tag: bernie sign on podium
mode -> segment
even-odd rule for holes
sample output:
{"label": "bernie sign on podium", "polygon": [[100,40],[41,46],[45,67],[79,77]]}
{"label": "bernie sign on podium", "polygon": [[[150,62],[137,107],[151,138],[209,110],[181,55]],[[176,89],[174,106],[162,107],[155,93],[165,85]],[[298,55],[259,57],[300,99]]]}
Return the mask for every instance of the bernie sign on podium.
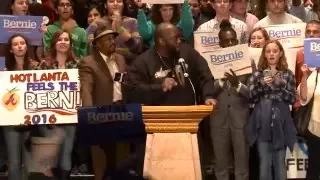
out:
{"label": "bernie sign on podium", "polygon": [[107,143],[123,142],[127,142],[145,139],[146,134],[145,130],[145,126],[142,119],[142,106],[138,104],[128,104],[124,105],[111,105],[92,107],[82,107],[78,109],[78,114],[79,138],[81,142],[85,144],[96,145]]}

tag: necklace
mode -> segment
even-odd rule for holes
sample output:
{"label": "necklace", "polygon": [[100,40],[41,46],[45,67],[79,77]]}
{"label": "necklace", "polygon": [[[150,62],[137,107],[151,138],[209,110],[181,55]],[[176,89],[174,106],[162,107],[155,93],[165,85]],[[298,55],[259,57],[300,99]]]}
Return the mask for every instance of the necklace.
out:
{"label": "necklace", "polygon": [[173,78],[174,76],[175,78],[174,71],[175,59],[173,62],[173,67],[171,67],[166,63],[162,57],[158,52],[157,50],[157,55],[158,55],[163,65],[170,70],[171,70]]}
{"label": "necklace", "polygon": [[157,52],[157,54],[162,62],[168,69],[173,69],[171,68],[170,67],[163,59],[161,55]]}

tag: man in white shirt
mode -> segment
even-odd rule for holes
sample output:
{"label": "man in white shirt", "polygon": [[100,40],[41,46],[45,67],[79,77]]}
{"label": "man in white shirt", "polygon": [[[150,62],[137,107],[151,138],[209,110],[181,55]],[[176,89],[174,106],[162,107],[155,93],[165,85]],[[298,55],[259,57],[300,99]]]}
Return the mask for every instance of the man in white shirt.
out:
{"label": "man in white shirt", "polygon": [[298,23],[302,23],[304,22],[300,19],[292,15],[285,12],[285,11],[287,4],[287,0],[267,0],[267,8],[269,12],[267,16],[258,22],[254,27],[265,27],[270,25],[285,24]]}
{"label": "man in white shirt", "polygon": [[232,4],[233,0],[212,0],[210,4],[215,9],[216,13],[216,14],[215,18],[201,25],[197,30],[197,32],[205,32],[220,31],[220,22],[224,19],[228,19],[232,25],[234,30],[237,32],[237,38],[241,44],[247,43],[247,39],[248,27],[245,23],[240,20],[231,17],[231,13],[230,11]]}

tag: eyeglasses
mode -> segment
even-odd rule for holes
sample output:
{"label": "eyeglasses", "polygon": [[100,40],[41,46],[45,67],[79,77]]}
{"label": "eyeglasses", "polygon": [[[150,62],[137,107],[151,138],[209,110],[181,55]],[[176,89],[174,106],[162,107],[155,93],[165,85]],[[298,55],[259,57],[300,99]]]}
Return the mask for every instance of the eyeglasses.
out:
{"label": "eyeglasses", "polygon": [[69,3],[62,3],[58,5],[58,7],[65,8],[70,8],[72,5]]}

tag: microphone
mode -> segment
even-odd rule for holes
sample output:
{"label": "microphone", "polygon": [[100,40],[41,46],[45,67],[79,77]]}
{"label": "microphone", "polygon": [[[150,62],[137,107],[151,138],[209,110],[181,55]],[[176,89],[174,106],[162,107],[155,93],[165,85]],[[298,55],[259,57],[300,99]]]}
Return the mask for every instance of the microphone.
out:
{"label": "microphone", "polygon": [[188,78],[189,76],[186,65],[185,60],[182,58],[181,57],[178,61],[178,62],[180,65],[182,69],[184,77]]}
{"label": "microphone", "polygon": [[178,60],[178,64],[179,63],[184,74],[184,77],[188,79],[191,85],[194,96],[194,105],[197,105],[197,97],[196,92],[194,86],[194,85],[191,80],[188,73],[185,61],[183,58],[181,58]]}

